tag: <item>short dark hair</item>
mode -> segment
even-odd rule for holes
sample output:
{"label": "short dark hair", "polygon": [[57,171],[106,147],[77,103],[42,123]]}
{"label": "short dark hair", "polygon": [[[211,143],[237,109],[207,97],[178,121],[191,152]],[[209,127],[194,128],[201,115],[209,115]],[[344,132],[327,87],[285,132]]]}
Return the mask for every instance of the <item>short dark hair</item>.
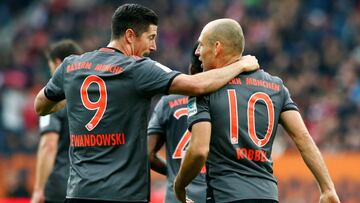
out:
{"label": "short dark hair", "polygon": [[65,39],[67,40],[62,40],[58,42],[51,45],[50,45],[49,49],[45,52],[45,54],[48,60],[56,61],[55,60],[55,59],[59,59],[62,61],[68,56],[74,54],[78,55],[83,53],[83,51],[79,45],[75,42],[73,40]]}
{"label": "short dark hair", "polygon": [[116,9],[112,17],[112,33],[111,38],[112,40],[117,39],[123,36],[126,30],[130,28],[133,29],[136,35],[139,36],[148,30],[150,25],[158,25],[158,17],[156,13],[152,10],[148,8],[138,4],[124,4]]}
{"label": "short dark hair", "polygon": [[202,72],[203,72],[203,68],[201,67],[202,63],[199,59],[199,56],[196,55],[195,52],[199,44],[199,42],[196,42],[192,50],[191,57],[191,62],[189,66],[189,73],[192,75]]}

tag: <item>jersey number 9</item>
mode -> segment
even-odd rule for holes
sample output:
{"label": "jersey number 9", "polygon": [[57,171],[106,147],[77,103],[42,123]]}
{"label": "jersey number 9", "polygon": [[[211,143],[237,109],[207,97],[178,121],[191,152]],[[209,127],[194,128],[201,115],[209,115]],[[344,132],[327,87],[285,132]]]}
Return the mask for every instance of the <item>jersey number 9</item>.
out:
{"label": "jersey number 9", "polygon": [[[107,93],[105,81],[98,76],[94,75],[89,75],[91,76],[86,77],[81,86],[80,91],[81,98],[83,106],[89,110],[96,110],[96,112],[92,118],[85,126],[88,131],[90,131],[94,129],[99,123],[103,116],[107,106]],[[94,102],[90,100],[89,96],[88,91],[89,88],[92,83],[95,83],[98,87],[99,94],[99,98],[98,100]]]}

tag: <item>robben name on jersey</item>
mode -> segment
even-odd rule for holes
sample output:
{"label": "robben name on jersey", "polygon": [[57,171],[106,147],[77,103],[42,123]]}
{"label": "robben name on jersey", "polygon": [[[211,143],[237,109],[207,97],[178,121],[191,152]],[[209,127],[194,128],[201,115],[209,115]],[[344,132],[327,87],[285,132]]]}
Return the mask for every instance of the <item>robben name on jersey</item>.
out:
{"label": "robben name on jersey", "polygon": [[194,111],[188,117],[189,128],[191,131],[191,126],[198,122],[211,122],[212,127],[211,132],[210,149],[207,161],[208,186],[211,196],[215,202],[229,202],[244,199],[269,199],[278,200],[277,182],[272,172],[272,162],[271,155],[273,143],[281,113],[288,110],[297,110],[297,105],[293,102],[287,89],[279,78],[271,75],[261,70],[258,70],[253,72],[240,74],[219,90],[211,94],[188,99],[195,102],[188,106],[189,112]]}

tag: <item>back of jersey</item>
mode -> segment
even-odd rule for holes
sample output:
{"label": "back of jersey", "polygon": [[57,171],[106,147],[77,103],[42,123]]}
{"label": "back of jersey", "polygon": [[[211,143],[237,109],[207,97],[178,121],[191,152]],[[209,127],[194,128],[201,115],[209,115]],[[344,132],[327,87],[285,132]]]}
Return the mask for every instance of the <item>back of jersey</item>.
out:
{"label": "back of jersey", "polygon": [[[181,162],[191,138],[191,134],[187,129],[187,118],[188,110],[187,112],[188,97],[181,95],[171,95],[167,96],[163,96],[156,106],[148,127],[148,134],[159,134],[165,142],[166,150],[167,178],[167,187],[165,201],[167,203],[179,202],[176,197],[173,188],[173,182],[180,168]],[[195,178],[187,188],[187,196],[195,202],[205,202],[206,193],[205,170],[202,170],[200,174]]]}
{"label": "back of jersey", "polygon": [[39,125],[39,129],[42,136],[48,136],[50,132],[55,132],[58,136],[58,149],[56,155],[55,162],[52,170],[49,176],[45,186],[45,197],[46,201],[55,202],[63,202],[66,196],[67,182],[69,174],[69,131],[67,113],[66,109],[63,109],[58,112],[46,116],[40,117]]}
{"label": "back of jersey", "polygon": [[132,202],[147,202],[149,198],[149,164],[147,154],[147,138],[146,134],[147,122],[147,114],[149,109],[151,96],[159,93],[166,94],[173,78],[178,74],[150,59],[128,57],[119,52],[109,48],[103,48],[83,55],[66,58],[64,62],[46,87],[48,96],[53,94],[55,99],[63,94],[67,101],[70,135],[70,174],[67,192],[67,198],[73,198]]}
{"label": "back of jersey", "polygon": [[272,161],[271,157],[272,147],[278,124],[281,112],[292,109],[297,111],[297,107],[291,99],[287,89],[279,78],[270,75],[262,70],[259,70],[254,72],[242,74],[232,80],[224,87],[218,91],[206,96],[197,98],[189,107],[189,121],[191,125],[197,121],[206,120],[211,121],[212,127],[210,150],[207,162],[209,195],[213,197],[216,202],[226,202],[244,199],[269,199],[278,200],[277,182],[272,173]]}

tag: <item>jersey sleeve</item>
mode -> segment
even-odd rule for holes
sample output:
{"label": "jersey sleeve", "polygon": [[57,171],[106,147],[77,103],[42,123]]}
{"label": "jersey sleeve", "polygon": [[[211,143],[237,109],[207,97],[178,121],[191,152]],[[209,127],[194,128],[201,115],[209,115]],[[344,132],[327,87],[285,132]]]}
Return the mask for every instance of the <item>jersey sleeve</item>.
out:
{"label": "jersey sleeve", "polygon": [[48,132],[53,132],[60,133],[61,129],[61,120],[57,113],[54,113],[49,115],[43,116],[41,116],[39,120],[39,126],[40,134],[43,135]]}
{"label": "jersey sleeve", "polygon": [[166,133],[165,124],[166,121],[165,116],[165,108],[164,97],[162,97],[157,104],[153,112],[150,120],[149,123],[147,131],[148,135],[153,134],[158,134],[163,135]]}
{"label": "jersey sleeve", "polygon": [[198,97],[190,97],[188,103],[188,121],[189,131],[191,131],[193,125],[196,123],[204,121],[211,121],[211,118],[209,110],[209,96],[200,96]]}
{"label": "jersey sleeve", "polygon": [[283,109],[282,107],[282,112],[290,110],[294,110],[299,111],[297,105],[291,98],[291,96],[287,88],[283,85],[284,102]]}
{"label": "jersey sleeve", "polygon": [[174,71],[163,65],[157,62],[147,59],[148,60],[143,60],[139,62],[138,67],[135,72],[136,84],[136,89],[140,92],[150,96],[158,94],[167,94],[173,80],[176,76],[180,74],[180,72]]}
{"label": "jersey sleeve", "polygon": [[53,76],[49,81],[45,87],[44,91],[45,95],[49,100],[54,101],[60,101],[64,99],[65,99],[65,95],[63,87],[63,72],[65,64],[66,63],[62,63],[59,68],[58,67]]}

